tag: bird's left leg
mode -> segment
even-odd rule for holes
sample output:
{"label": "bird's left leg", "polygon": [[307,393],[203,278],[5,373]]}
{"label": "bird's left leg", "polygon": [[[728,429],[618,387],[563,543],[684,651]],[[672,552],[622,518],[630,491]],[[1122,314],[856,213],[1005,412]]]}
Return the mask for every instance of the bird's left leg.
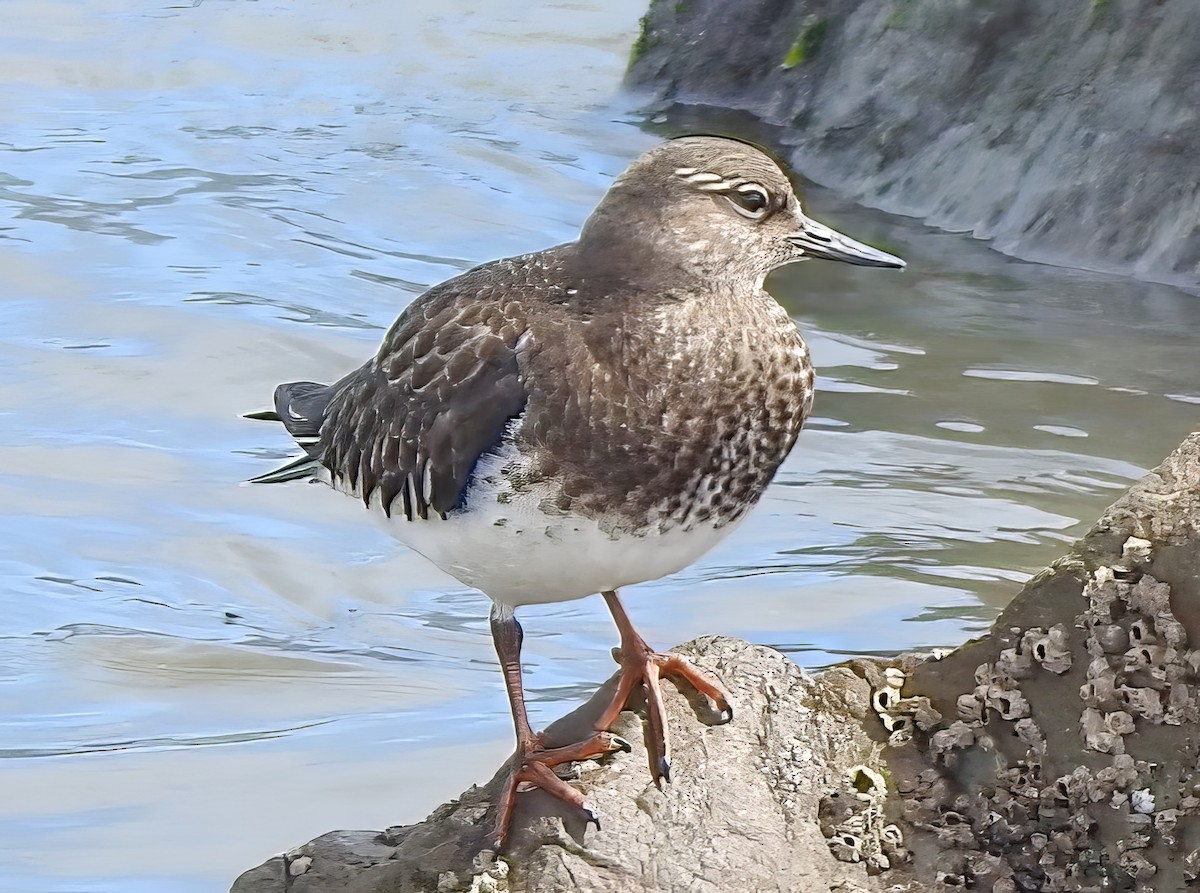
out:
{"label": "bird's left leg", "polygon": [[610,753],[619,750],[631,750],[628,742],[602,729],[582,741],[562,747],[545,748],[541,733],[534,733],[529,725],[524,697],[520,659],[523,631],[511,607],[494,604],[490,616],[491,631],[501,666],[512,711],[517,742],[516,751],[498,803],[492,842],[497,850],[502,846],[510,828],[519,786],[524,784],[539,788],[559,799],[582,809],[590,820],[599,825],[598,816],[585,802],[582,794],[551,771],[554,766]]}
{"label": "bird's left leg", "polygon": [[669,730],[666,724],[665,708],[659,682],[662,677],[685,682],[705,697],[725,723],[732,719],[732,709],[727,691],[714,675],[696,666],[683,655],[655,652],[635,630],[615,590],[602,593],[620,633],[620,656],[621,674],[611,703],[595,724],[596,729],[607,729],[625,707],[631,693],[640,687],[646,698],[647,746],[650,769],[654,780],[670,781],[670,759]]}

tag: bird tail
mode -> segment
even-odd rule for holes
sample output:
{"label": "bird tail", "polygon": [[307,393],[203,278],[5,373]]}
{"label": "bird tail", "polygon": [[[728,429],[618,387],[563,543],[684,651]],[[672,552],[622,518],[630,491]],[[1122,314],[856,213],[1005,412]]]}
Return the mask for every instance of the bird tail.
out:
{"label": "bird tail", "polygon": [[319,383],[306,381],[283,384],[276,389],[274,400],[275,409],[248,413],[244,416],[250,419],[281,422],[306,453],[281,467],[250,479],[249,483],[276,483],[305,478],[312,479],[320,466],[320,431],[335,388]]}
{"label": "bird tail", "polygon": [[282,466],[270,472],[252,478],[247,482],[263,484],[283,482],[300,479],[310,479],[315,476],[320,465],[318,458],[311,455],[305,454]]}

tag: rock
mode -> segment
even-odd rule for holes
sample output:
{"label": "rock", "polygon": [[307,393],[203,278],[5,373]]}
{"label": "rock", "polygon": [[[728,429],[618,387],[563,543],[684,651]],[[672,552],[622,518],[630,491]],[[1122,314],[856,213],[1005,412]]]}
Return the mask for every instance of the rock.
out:
{"label": "rock", "polygon": [[[1200,703],[1200,652],[1200,434],[1193,434],[1163,463],[1118,500],[1069,554],[1032,579],[996,621],[991,633],[939,661],[915,666],[908,685],[929,698],[934,708],[956,719],[888,756],[893,775],[919,777],[923,785],[904,795],[904,813],[914,826],[907,832],[917,877],[927,876],[921,866],[956,859],[964,865],[980,850],[998,858],[984,873],[961,872],[963,881],[986,890],[1011,877],[1016,890],[1129,889],[1152,876],[1154,890],[1182,890],[1190,870],[1178,854],[1179,840],[1200,832],[1192,796],[1200,778]],[[980,748],[970,735],[987,735],[991,747]],[[1039,853],[1033,840],[1055,842]],[[1013,657],[1030,650],[1032,664]],[[959,801],[962,793],[970,795],[965,811]]]}
{"label": "rock", "polygon": [[[689,699],[665,685],[674,749],[672,781],[660,792],[650,781],[638,718],[626,711],[615,730],[634,744],[634,753],[577,765],[577,782],[602,815],[602,831],[584,825],[581,815],[536,791],[522,796],[507,857],[498,861],[483,846],[490,819],[487,809],[500,777],[439,808],[421,824],[378,832],[333,832],[244,874],[233,886],[233,893],[380,893],[396,891],[514,891],[747,890],[883,890],[870,873],[890,864],[902,850],[902,834],[883,814],[885,768],[870,730],[883,737],[878,721],[867,724],[872,693],[867,682],[846,668],[831,670],[814,679],[776,651],[733,639],[703,638],[679,649],[721,676],[733,696],[734,722],[711,726],[698,722]],[[599,711],[611,691],[606,685],[591,702],[549,728],[550,739],[569,739]],[[846,807],[824,835],[820,815],[823,802]],[[308,859],[304,873],[287,878],[289,867]]]}
{"label": "rock", "polygon": [[[661,791],[650,784],[637,714],[626,710],[614,730],[633,743],[635,752],[577,765],[575,781],[602,813],[603,831],[586,825],[578,813],[537,791],[522,795],[507,855],[499,859],[484,846],[498,778],[437,809],[423,823],[376,832],[332,832],[241,875],[231,893],[541,893],[641,891],[895,891],[1178,890],[1200,877],[1200,635],[1200,434],[1196,434],[1114,504],[1070,553],[1028,583],[985,636],[939,659],[909,655],[890,661],[856,660],[811,677],[775,651],[732,639],[704,637],[679,649],[721,676],[732,693],[735,719],[727,725],[707,726],[692,713],[705,703],[665,687],[674,743],[672,782]],[[551,743],[576,739],[607,701],[612,679],[594,699],[546,730]]]}
{"label": "rock", "polygon": [[798,171],[871,205],[988,239],[1001,251],[1034,260],[1130,273],[1151,279],[1194,285],[1200,280],[1200,207],[1194,185],[1200,138],[1200,27],[1193,0],[1158,0],[1135,3],[1112,0],[1016,0],[994,3],[935,0],[738,0],[651,0],[631,62],[629,84],[651,93],[659,107],[680,104],[744,110],[781,129],[772,139],[790,147]]}

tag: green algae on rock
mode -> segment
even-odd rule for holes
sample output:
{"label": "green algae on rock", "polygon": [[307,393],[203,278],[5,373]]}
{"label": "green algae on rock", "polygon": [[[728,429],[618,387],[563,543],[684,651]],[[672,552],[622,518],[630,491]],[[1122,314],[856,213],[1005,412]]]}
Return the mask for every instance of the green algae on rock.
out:
{"label": "green algae on rock", "polygon": [[781,65],[782,69],[790,69],[809,61],[817,54],[824,39],[828,26],[828,20],[814,15],[805,16],[803,24]]}

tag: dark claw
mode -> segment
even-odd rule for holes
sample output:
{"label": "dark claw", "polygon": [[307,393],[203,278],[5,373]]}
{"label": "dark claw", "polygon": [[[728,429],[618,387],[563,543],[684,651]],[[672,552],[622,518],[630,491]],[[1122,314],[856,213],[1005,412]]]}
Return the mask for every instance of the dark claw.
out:
{"label": "dark claw", "polygon": [[719,717],[722,723],[722,724],[731,722],[733,718],[733,711],[732,706],[730,706],[720,712]]}
{"label": "dark claw", "polygon": [[662,779],[667,782],[670,783],[670,775],[671,765],[669,757],[665,756],[661,758],[659,765],[659,774]]}
{"label": "dark claw", "polygon": [[621,737],[616,735],[611,735],[611,743],[614,749],[620,750],[626,753],[630,753],[632,750],[632,745],[628,741]]}
{"label": "dark claw", "polygon": [[585,815],[586,819],[586,823],[594,823],[598,833],[601,829],[601,824],[599,814],[592,808],[584,804],[581,808]]}

